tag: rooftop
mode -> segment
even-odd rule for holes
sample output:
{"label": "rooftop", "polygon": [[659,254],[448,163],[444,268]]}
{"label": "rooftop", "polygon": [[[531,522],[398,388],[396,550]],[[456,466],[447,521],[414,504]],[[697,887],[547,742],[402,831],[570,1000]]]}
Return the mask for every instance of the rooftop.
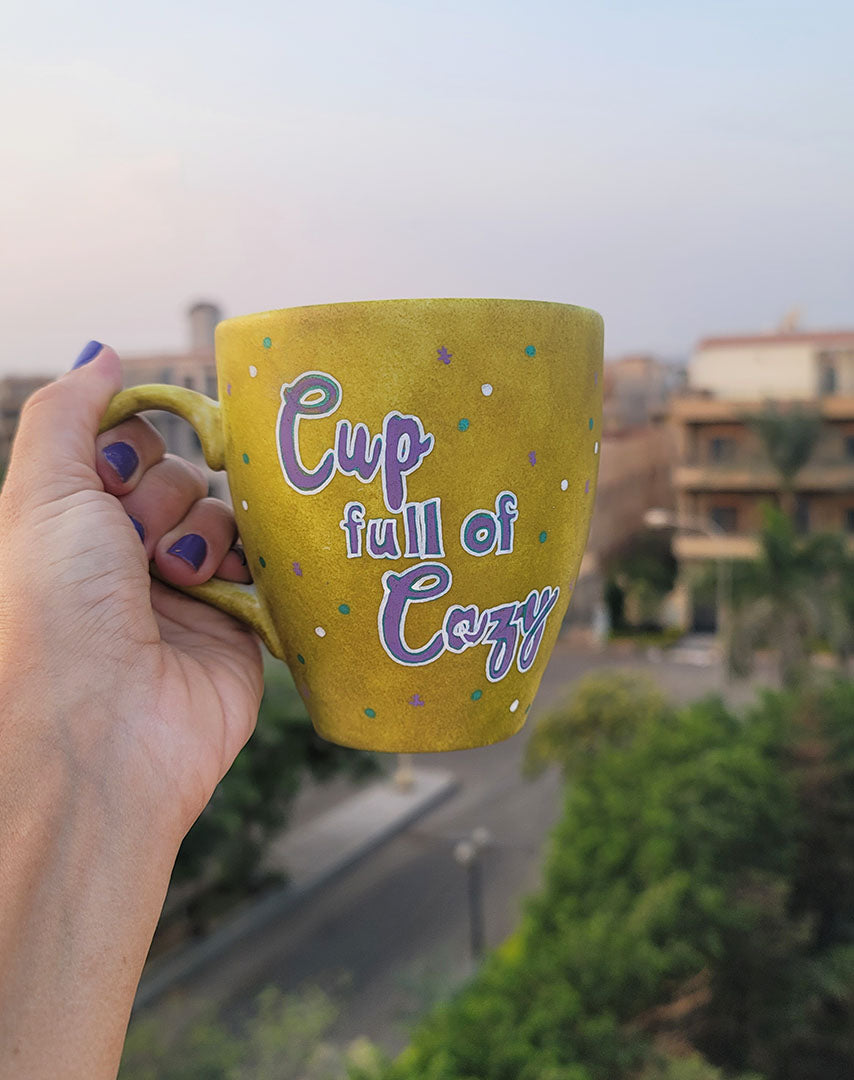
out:
{"label": "rooftop", "polygon": [[819,345],[854,345],[854,329],[847,330],[823,331],[794,331],[708,337],[701,339],[697,346],[698,350],[707,348],[736,347],[747,345],[814,344]]}

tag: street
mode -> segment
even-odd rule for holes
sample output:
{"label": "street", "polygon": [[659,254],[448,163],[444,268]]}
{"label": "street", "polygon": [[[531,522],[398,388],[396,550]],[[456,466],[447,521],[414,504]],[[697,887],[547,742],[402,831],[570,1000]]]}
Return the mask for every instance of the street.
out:
{"label": "street", "polygon": [[[648,673],[675,699],[685,700],[718,691],[721,683],[718,663],[683,662],[582,651],[560,641],[554,653],[526,729],[512,739],[492,747],[417,758],[416,765],[438,765],[454,772],[461,785],[451,798],[300,907],[239,946],[189,980],[179,993],[190,1010],[201,1000],[214,1001],[230,1021],[243,1016],[257,993],[271,983],[286,991],[313,985],[323,987],[340,1005],[340,1013],[329,1038],[341,1045],[362,1034],[394,1053],[406,1045],[408,1031],[416,1018],[472,972],[465,871],[453,858],[453,846],[476,827],[486,827],[493,841],[484,856],[484,920],[487,947],[498,945],[517,925],[525,897],[537,889],[548,833],[560,813],[561,781],[555,769],[530,782],[520,774],[525,745],[540,711],[569,690],[577,677],[597,667],[627,667]],[[750,698],[751,687],[739,683],[727,693],[739,702]]]}

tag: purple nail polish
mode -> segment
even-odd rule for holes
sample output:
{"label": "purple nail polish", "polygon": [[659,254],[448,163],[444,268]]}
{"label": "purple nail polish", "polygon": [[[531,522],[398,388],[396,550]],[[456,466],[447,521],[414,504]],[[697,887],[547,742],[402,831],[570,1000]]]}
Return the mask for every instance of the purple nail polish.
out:
{"label": "purple nail polish", "polygon": [[178,557],[190,565],[198,572],[207,555],[207,544],[203,537],[197,534],[186,534],[177,541],[168,549],[168,553]]}
{"label": "purple nail polish", "polygon": [[100,351],[103,347],[102,343],[95,340],[90,340],[83,348],[72,366],[72,370],[76,369],[90,362]]}
{"label": "purple nail polish", "polygon": [[117,474],[123,483],[127,481],[139,464],[139,459],[135,450],[128,443],[119,441],[103,448],[102,453],[107,462]]}
{"label": "purple nail polish", "polygon": [[142,542],[144,543],[145,537],[145,530],[141,522],[131,515],[128,515]]}

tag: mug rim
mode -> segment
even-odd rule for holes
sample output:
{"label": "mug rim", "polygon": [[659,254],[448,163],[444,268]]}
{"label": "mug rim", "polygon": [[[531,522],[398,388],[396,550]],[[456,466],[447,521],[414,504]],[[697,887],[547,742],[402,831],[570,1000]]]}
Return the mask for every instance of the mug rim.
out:
{"label": "mug rim", "polygon": [[444,296],[442,297],[404,297],[368,300],[333,301],[322,303],[291,306],[232,316],[222,320],[217,326],[273,317],[286,313],[306,312],[319,309],[359,307],[386,305],[403,305],[433,303],[477,304],[514,304],[535,307],[548,307],[565,309],[593,316],[604,326],[604,319],[601,313],[595,309],[586,306],[557,301],[501,297],[462,297]]}

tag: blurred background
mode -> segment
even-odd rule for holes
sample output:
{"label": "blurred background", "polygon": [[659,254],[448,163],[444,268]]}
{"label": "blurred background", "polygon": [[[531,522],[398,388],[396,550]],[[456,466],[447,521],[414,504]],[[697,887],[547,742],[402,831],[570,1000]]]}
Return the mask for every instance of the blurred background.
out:
{"label": "blurred background", "polygon": [[[496,748],[412,759],[343,751],[315,738],[284,668],[271,665],[259,729],[185,843],[138,998],[121,1075],[128,1080],[171,1078],[454,1080],[840,1080],[854,1075],[854,690],[849,678],[854,639],[854,70],[850,64],[854,9],[843,2],[676,4],[493,2],[150,3],[138,7],[60,1],[16,5],[0,40],[0,237],[0,476],[26,396],[67,368],[90,337],[118,348],[128,384],[164,380],[216,395],[212,331],[222,317],[289,305],[414,296],[500,296],[564,301],[594,307],[606,318],[606,359],[600,481],[591,536],[567,620],[525,731]],[[194,433],[173,416],[156,417],[172,450],[203,463]],[[211,491],[228,499],[222,479],[210,474]]]}

